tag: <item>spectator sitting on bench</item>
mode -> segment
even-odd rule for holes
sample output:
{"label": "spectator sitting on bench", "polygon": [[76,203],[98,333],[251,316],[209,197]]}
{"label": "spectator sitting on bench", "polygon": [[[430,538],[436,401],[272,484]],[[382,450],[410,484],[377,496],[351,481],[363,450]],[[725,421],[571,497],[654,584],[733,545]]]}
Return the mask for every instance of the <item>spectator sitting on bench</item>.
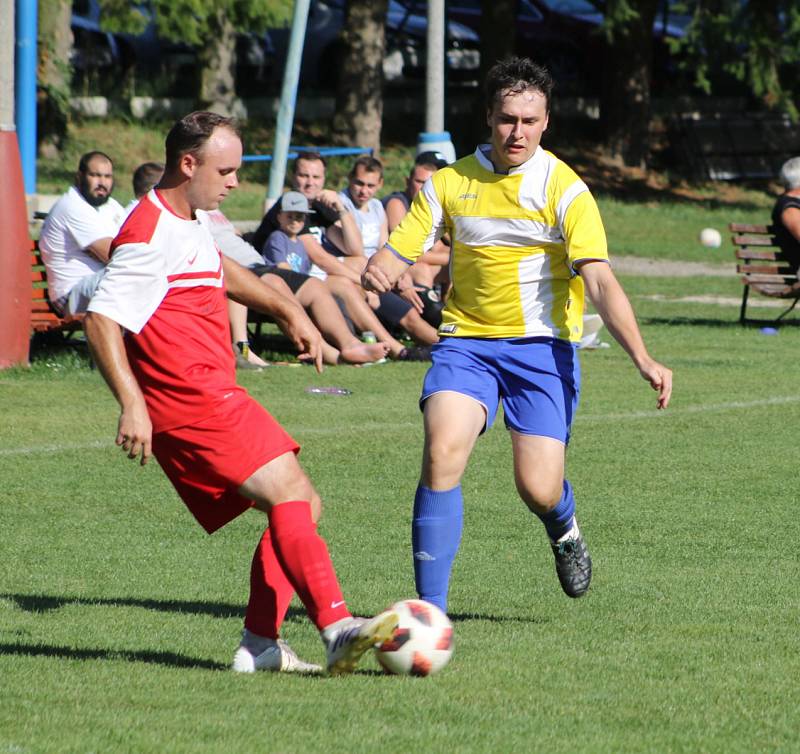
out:
{"label": "spectator sitting on bench", "polygon": [[108,262],[111,244],[124,218],[124,209],[111,195],[114,185],[112,158],[97,150],[83,155],[80,159],[75,183],[54,205],[44,221],[39,240],[42,259],[47,271],[50,302],[60,317],[84,313]]}
{"label": "spectator sitting on bench", "polygon": [[[347,256],[360,256],[364,253],[361,236],[354,218],[343,206],[336,192],[324,189],[326,167],[324,158],[318,152],[301,152],[294,162],[292,180],[294,188],[305,196],[313,210],[299,236],[312,263],[310,274],[325,282],[331,293],[341,301],[356,330],[360,332],[370,331],[374,333],[378,342],[388,344],[390,358],[401,360],[427,360],[430,356],[427,348],[407,348],[390,333],[384,323],[404,329],[418,342],[425,344],[437,341],[438,337],[412,306],[393,293],[368,296],[361,286],[360,274],[322,247],[323,240],[332,243]],[[265,215],[252,241],[257,250],[262,251],[264,243],[271,232],[278,229],[277,213],[281,210],[276,203]]]}
{"label": "spectator sitting on bench", "polygon": [[[378,361],[386,355],[387,347],[379,343],[371,344],[361,343],[350,330],[333,296],[322,282],[294,269],[267,263],[257,251],[237,233],[233,225],[220,210],[198,213],[202,220],[206,221],[214,239],[222,253],[250,270],[260,277],[264,284],[298,302],[308,313],[323,335],[323,358],[326,363],[333,364],[345,362],[354,364]],[[239,368],[256,368],[267,365],[250,348],[248,340],[246,307],[229,300],[229,313],[233,342]],[[242,361],[246,361],[256,367],[243,367]],[[304,200],[307,211],[308,205],[303,195],[295,194]]]}
{"label": "spectator sitting on bench", "polygon": [[776,240],[785,259],[789,262],[792,272],[796,274],[800,265],[800,157],[794,157],[785,162],[781,168],[779,176],[785,190],[778,198],[772,211],[772,223],[775,229]]}
{"label": "spectator sitting on bench", "polygon": [[149,191],[159,183],[164,172],[165,167],[163,163],[157,162],[145,162],[137,167],[134,172],[132,178],[132,185],[134,194],[134,198],[127,204],[124,210],[126,218],[138,204],[141,198],[145,196]]}

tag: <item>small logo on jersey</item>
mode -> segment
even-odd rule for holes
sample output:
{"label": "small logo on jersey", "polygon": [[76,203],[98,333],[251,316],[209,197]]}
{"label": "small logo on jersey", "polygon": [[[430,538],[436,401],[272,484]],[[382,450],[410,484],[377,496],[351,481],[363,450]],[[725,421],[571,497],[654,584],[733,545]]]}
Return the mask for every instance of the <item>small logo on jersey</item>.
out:
{"label": "small logo on jersey", "polygon": [[453,324],[444,325],[439,327],[439,332],[443,334],[451,334],[455,333],[457,329],[457,325]]}
{"label": "small logo on jersey", "polygon": [[478,198],[478,194],[476,193],[464,193],[459,196],[458,199],[476,199]]}
{"label": "small logo on jersey", "polygon": [[188,259],[188,264],[191,265],[195,262],[199,253],[199,252],[196,248],[193,255]]}

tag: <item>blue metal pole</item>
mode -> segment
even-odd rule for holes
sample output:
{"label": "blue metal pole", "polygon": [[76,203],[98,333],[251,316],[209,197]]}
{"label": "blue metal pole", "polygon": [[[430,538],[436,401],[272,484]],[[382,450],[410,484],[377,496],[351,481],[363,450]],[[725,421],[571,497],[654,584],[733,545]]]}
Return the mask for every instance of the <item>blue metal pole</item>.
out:
{"label": "blue metal pole", "polygon": [[277,121],[276,126],[276,133],[267,194],[267,204],[271,204],[281,195],[286,172],[286,165],[292,131],[296,100],[310,0],[295,0],[294,11]]}
{"label": "blue metal pole", "polygon": [[36,94],[37,49],[37,0],[17,0],[15,18],[16,33],[15,96],[16,129],[19,145],[25,190],[28,195],[35,194],[37,187],[36,163],[37,127]]}

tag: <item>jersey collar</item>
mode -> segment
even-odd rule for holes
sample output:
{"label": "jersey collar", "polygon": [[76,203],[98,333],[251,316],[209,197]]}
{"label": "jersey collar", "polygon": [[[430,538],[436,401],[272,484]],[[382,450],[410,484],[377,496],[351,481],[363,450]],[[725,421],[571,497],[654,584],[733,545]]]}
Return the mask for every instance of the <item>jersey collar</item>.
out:
{"label": "jersey collar", "polygon": [[[545,152],[539,144],[531,157],[524,163],[509,169],[508,175],[512,175],[529,171],[544,158]],[[504,175],[504,173],[498,173],[495,169],[490,159],[491,144],[481,144],[476,149],[475,156],[480,165],[489,172],[500,175]]]}

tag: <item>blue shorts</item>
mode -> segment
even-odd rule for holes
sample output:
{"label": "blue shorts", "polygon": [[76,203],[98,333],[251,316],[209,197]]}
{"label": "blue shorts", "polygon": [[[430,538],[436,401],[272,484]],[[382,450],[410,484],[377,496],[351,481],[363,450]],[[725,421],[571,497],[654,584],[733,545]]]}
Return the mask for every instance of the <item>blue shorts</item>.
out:
{"label": "blue shorts", "polygon": [[563,340],[547,337],[494,339],[447,337],[432,347],[432,364],[424,379],[420,405],[433,394],[445,391],[460,393],[471,397],[484,406],[487,416],[485,430],[493,423],[501,398],[503,405],[506,427],[522,434],[551,437],[567,444],[571,425],[578,403],[580,388],[580,367],[575,345]]}

